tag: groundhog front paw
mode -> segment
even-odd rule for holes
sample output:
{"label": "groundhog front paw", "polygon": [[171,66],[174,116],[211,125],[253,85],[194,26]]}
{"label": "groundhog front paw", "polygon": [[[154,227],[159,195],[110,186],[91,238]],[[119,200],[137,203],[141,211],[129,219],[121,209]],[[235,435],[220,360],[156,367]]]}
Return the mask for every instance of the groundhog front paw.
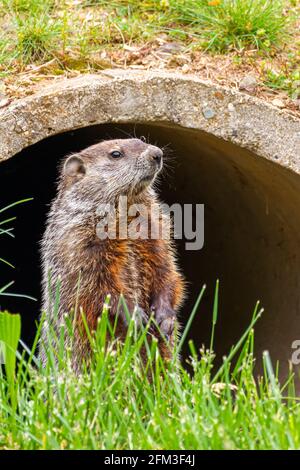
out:
{"label": "groundhog front paw", "polygon": [[175,317],[170,317],[165,319],[158,325],[161,333],[163,334],[168,341],[171,339],[174,333],[175,326],[176,322],[176,317],[174,316]]}
{"label": "groundhog front paw", "polygon": [[151,308],[152,313],[153,312],[155,320],[161,334],[168,340],[173,336],[176,323],[176,316],[175,312],[171,308],[167,307],[160,306],[160,308],[156,308],[154,304]]}

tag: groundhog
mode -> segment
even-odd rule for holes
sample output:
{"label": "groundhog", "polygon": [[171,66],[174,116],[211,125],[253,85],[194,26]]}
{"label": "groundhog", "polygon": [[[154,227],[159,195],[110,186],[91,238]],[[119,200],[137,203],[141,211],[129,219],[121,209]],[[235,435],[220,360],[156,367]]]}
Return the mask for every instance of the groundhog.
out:
{"label": "groundhog", "polygon": [[[65,317],[76,309],[84,313],[90,331],[95,331],[106,297],[110,296],[109,311],[112,318],[118,313],[118,334],[125,334],[129,318],[120,302],[120,294],[124,298],[130,312],[145,323],[152,314],[160,330],[156,332],[162,356],[166,359],[170,357],[174,343],[174,329],[177,322],[176,313],[183,300],[184,281],[177,267],[172,238],[161,236],[161,229],[168,219],[159,211],[160,204],[153,186],[157,176],[163,167],[163,150],[140,139],[133,138],[103,141],[78,153],[67,156],[61,164],[57,195],[52,203],[47,222],[46,230],[41,243],[43,274],[43,301],[42,310],[47,317],[42,330],[40,346],[40,358],[46,362],[47,328],[52,327],[58,332],[58,327]],[[149,226],[147,235],[139,238],[130,234],[126,237],[106,237],[108,207],[117,208],[120,200],[126,196],[127,209],[133,205],[155,209],[160,213],[159,219],[151,223],[155,225],[159,236],[149,237]],[[77,321],[73,323],[76,341],[72,343],[72,356],[75,369],[79,369],[83,359],[89,357],[90,349],[87,335],[83,334],[82,316],[77,314]],[[128,227],[134,218],[138,218],[137,231],[148,217],[139,213],[134,217],[128,216]],[[55,306],[57,285],[60,285],[59,308]],[[120,224],[119,213],[116,209],[117,228]]]}

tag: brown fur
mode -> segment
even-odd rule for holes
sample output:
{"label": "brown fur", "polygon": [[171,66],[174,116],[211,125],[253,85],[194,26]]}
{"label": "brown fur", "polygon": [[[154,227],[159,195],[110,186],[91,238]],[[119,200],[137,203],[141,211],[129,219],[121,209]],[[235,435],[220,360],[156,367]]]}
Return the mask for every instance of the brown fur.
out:
{"label": "brown fur", "polygon": [[[47,324],[52,323],[56,329],[58,323],[64,314],[69,314],[77,306],[77,312],[81,308],[86,317],[89,328],[92,332],[96,327],[98,318],[101,314],[106,296],[110,293],[110,314],[115,316],[120,296],[122,293],[131,313],[136,305],[144,321],[153,313],[162,333],[168,338],[169,348],[156,331],[163,357],[169,358],[174,342],[174,328],[176,321],[176,313],[182,301],[183,295],[183,280],[177,269],[172,241],[161,239],[130,239],[102,240],[97,237],[96,230],[98,218],[96,213],[98,204],[108,202],[117,204],[120,195],[127,195],[130,204],[158,205],[157,197],[152,187],[153,182],[160,170],[154,156],[162,155],[161,150],[136,139],[123,139],[103,142],[87,149],[63,162],[57,196],[52,205],[45,234],[42,242],[43,278],[44,297],[43,308],[46,312],[47,318],[42,337],[45,341]],[[83,357],[87,357],[89,353],[89,346],[85,335],[80,332],[80,320],[75,323],[76,340],[72,354],[75,368],[79,368]],[[49,275],[52,294],[59,279],[61,283],[60,302],[58,318],[53,318],[53,302],[48,287]],[[126,332],[126,318],[121,308],[121,325],[118,331],[121,336]],[[121,159],[113,160],[110,152],[116,148],[122,151]],[[45,352],[41,346],[40,351],[41,358],[45,361]],[[158,224],[164,224],[166,219],[162,216]],[[145,176],[151,178],[144,182]]]}

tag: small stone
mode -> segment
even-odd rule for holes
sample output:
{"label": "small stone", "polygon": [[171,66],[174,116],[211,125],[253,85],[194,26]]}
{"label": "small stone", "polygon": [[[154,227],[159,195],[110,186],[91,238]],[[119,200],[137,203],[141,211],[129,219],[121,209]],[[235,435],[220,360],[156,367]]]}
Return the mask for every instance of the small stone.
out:
{"label": "small stone", "polygon": [[166,54],[177,54],[181,52],[183,50],[184,46],[181,44],[177,42],[166,42],[159,47],[157,51],[158,52]]}
{"label": "small stone", "polygon": [[258,84],[256,79],[254,76],[250,75],[246,75],[240,82],[239,85],[239,89],[243,91],[248,91],[246,92],[251,93],[255,92],[256,89]]}
{"label": "small stone", "polygon": [[300,99],[294,99],[293,102],[296,107],[296,108],[300,110]]}
{"label": "small stone", "polygon": [[224,94],[222,92],[218,91],[217,90],[214,94],[214,96],[218,99],[223,100],[224,98]]}
{"label": "small stone", "polygon": [[277,107],[280,108],[284,108],[285,106],[284,102],[281,100],[277,98],[276,98],[272,100],[272,104]]}
{"label": "small stone", "polygon": [[189,68],[188,64],[184,64],[181,69],[182,72],[184,73],[188,73],[190,70],[190,66]]}
{"label": "small stone", "polygon": [[228,106],[228,111],[231,112],[235,112],[235,106],[231,103],[229,103]]}
{"label": "small stone", "polygon": [[0,108],[2,108],[8,105],[10,101],[8,97],[1,93],[0,94]]}
{"label": "small stone", "polygon": [[215,115],[216,114],[214,110],[208,106],[206,105],[202,107],[202,111],[203,115],[206,119],[212,119]]}

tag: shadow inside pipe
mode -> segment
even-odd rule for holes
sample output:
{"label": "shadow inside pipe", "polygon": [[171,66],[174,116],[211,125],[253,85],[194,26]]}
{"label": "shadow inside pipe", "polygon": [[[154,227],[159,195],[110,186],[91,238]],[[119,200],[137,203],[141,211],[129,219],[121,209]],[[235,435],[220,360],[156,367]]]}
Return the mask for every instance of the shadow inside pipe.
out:
{"label": "shadow inside pipe", "polygon": [[16,239],[1,236],[0,257],[5,258],[16,266],[15,271],[5,265],[1,266],[0,287],[14,278],[15,283],[11,291],[27,294],[37,298],[37,303],[17,297],[0,297],[0,308],[22,314],[22,336],[29,345],[35,335],[35,322],[39,316],[41,271],[40,267],[39,242],[43,233],[49,205],[56,192],[57,166],[61,158],[71,152],[78,151],[101,140],[111,138],[144,137],[151,143],[167,147],[167,168],[160,181],[160,198],[167,203],[205,204],[205,238],[203,250],[188,252],[185,248],[186,240],[178,241],[179,262],[188,284],[186,301],[180,313],[181,322],[185,324],[201,287],[205,283],[208,287],[189,335],[200,349],[202,344],[208,346],[211,328],[213,295],[216,278],[220,279],[220,299],[218,323],[216,328],[215,347],[219,361],[239,338],[249,324],[256,301],[260,300],[266,311],[256,328],[256,349],[259,356],[264,349],[268,349],[274,362],[280,360],[286,365],[293,353],[292,342],[300,338],[300,287],[299,262],[300,196],[298,176],[243,149],[199,131],[157,124],[147,125],[139,124],[134,126],[117,124],[93,126],[58,135],[44,140],[26,149],[0,166],[1,206],[28,197],[34,197],[33,201],[14,208],[4,214],[18,216],[14,223]]}

